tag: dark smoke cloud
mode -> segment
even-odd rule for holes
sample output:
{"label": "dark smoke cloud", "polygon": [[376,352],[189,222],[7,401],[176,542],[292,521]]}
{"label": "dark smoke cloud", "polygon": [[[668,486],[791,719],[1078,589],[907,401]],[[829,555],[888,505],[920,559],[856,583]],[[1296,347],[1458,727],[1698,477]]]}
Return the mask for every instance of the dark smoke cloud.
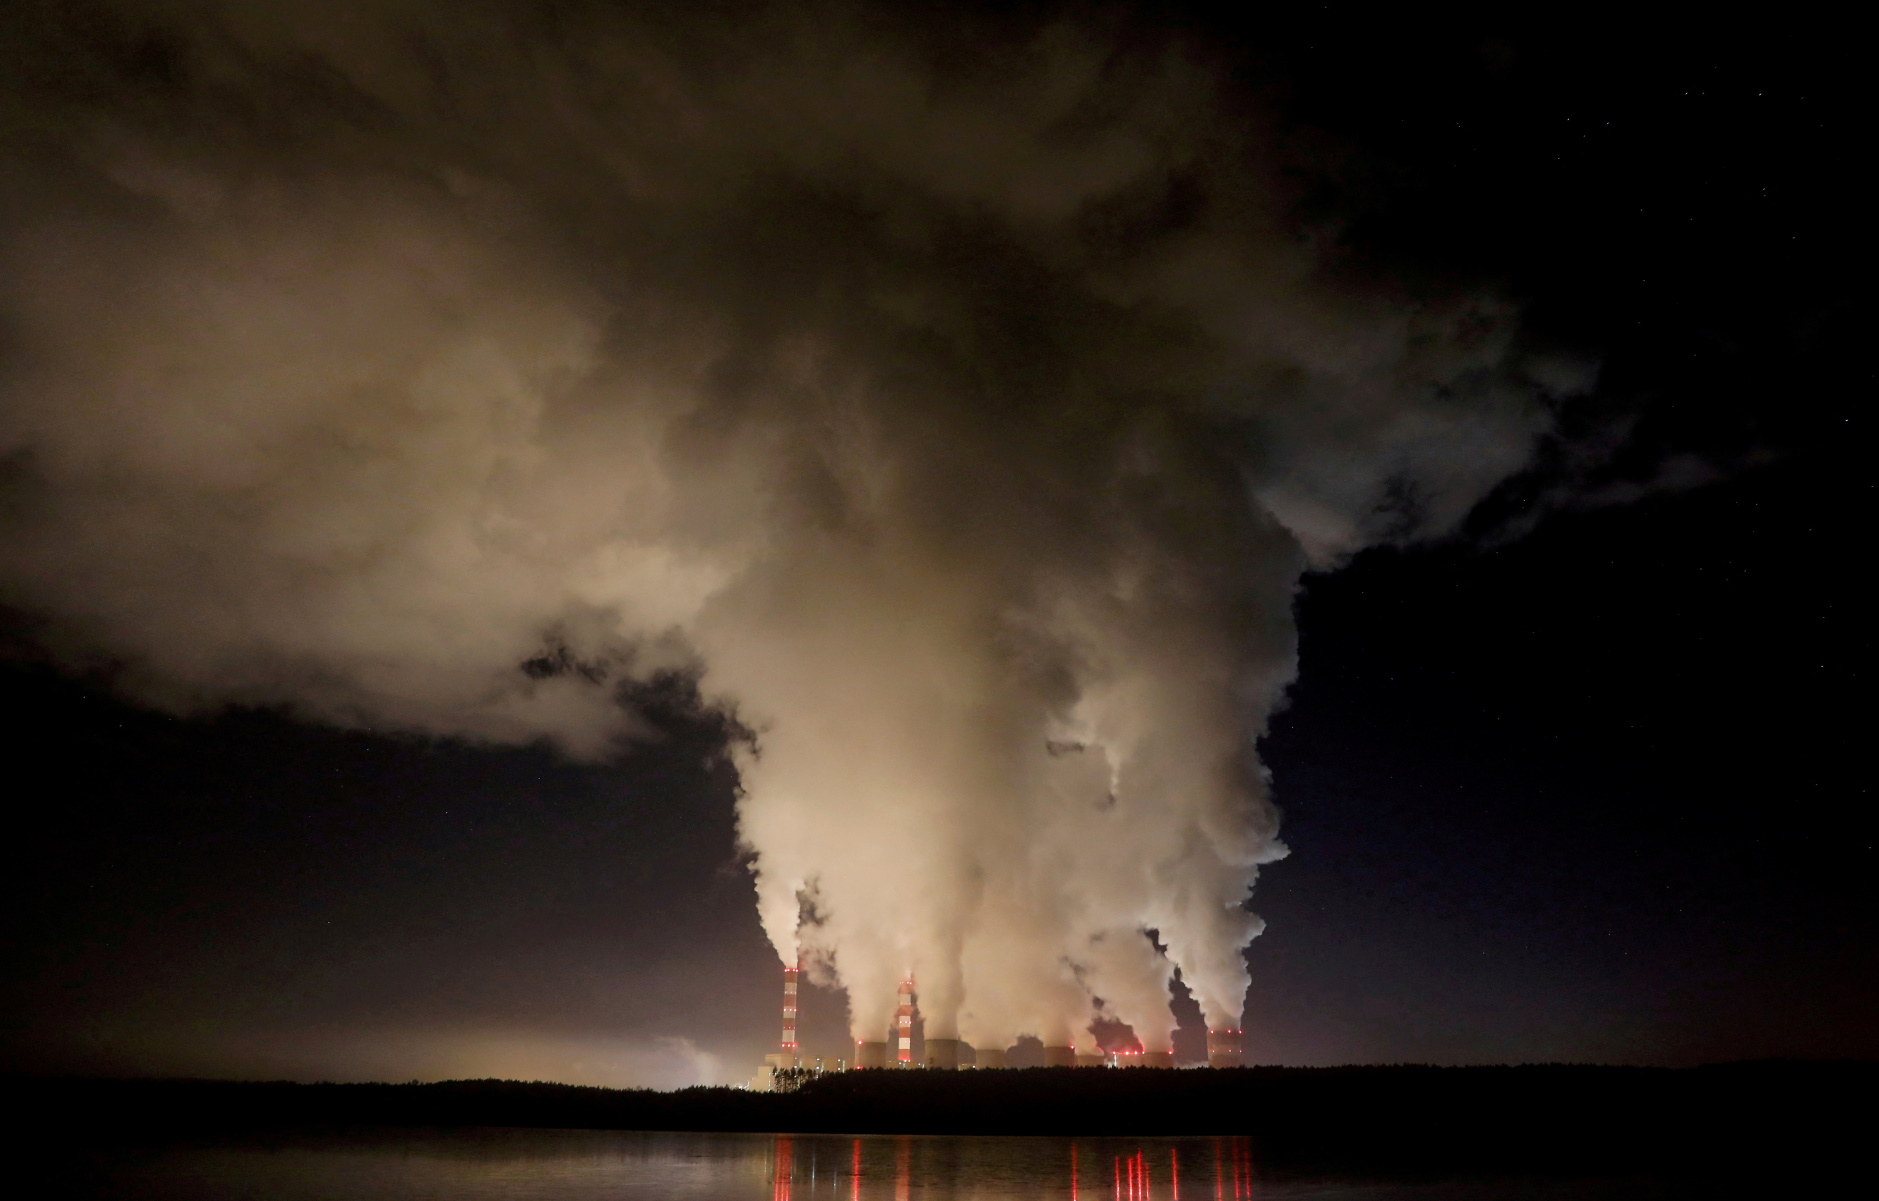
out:
{"label": "dark smoke cloud", "polygon": [[1487,292],[1406,296],[1340,283],[1334,238],[1301,236],[1289,219],[1275,139],[1193,48],[1088,21],[911,21],[844,4],[639,11],[602,4],[227,3],[16,5],[7,16],[0,301],[1,598],[38,619],[47,651],[72,664],[109,665],[127,694],[176,711],[273,704],[315,720],[502,742],[550,739],[576,756],[606,756],[645,732],[625,696],[676,671],[750,726],[740,816],[766,930],[785,960],[803,956],[849,988],[857,1032],[881,1030],[900,974],[918,972],[930,1033],[1001,1045],[1023,1032],[1066,1041],[1100,1004],[1154,1047],[1168,1045],[1167,982],[1178,967],[1212,1023],[1237,1023],[1257,919],[1243,908],[1259,866],[1285,853],[1252,744],[1294,671],[1290,601],[1300,573],[1379,542],[1443,535],[1525,459],[1575,369],[1522,353],[1511,308]]}

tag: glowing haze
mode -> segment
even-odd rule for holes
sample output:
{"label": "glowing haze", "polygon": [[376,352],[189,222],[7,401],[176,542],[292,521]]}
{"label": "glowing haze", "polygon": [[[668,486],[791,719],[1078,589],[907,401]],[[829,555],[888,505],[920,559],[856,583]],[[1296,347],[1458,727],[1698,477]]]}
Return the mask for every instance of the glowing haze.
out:
{"label": "glowing haze", "polygon": [[1522,461],[1571,372],[1519,352],[1512,312],[1487,294],[1369,287],[1289,214],[1278,136],[1186,46],[1113,23],[914,25],[854,6],[711,9],[709,19],[594,4],[145,3],[10,6],[0,249],[0,591],[64,663],[108,667],[130,695],[176,711],[276,704],[314,720],[612,755],[651,733],[630,702],[636,685],[677,672],[742,722],[740,818],[763,924],[778,953],[846,986],[858,1035],[884,1030],[901,974],[918,973],[928,1032],[1001,1047],[1022,1033],[1068,1042],[1102,1009],[1155,1049],[1170,1045],[1169,981],[1177,969],[1213,1024],[1238,1024],[1257,919],[1245,907],[1259,867],[1285,854],[1253,744],[1294,670],[1291,598],[1301,572],[1380,541],[1441,534]]}

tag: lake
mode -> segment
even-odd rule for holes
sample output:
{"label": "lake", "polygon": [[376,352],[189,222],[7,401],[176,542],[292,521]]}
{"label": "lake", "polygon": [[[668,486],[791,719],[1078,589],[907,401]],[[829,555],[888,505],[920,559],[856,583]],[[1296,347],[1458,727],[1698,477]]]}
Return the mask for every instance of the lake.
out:
{"label": "lake", "polygon": [[1126,1199],[1130,1201],[1418,1200],[1423,1201],[1624,1201],[1687,1195],[1671,1182],[1647,1180],[1486,1180],[1399,1182],[1304,1178],[1276,1179],[1262,1174],[1246,1141],[1238,1139],[1014,1138],[911,1136],[766,1135],[470,1128],[275,1135],[93,1152],[51,1167],[62,1182],[52,1194],[142,1201],[639,1201],[972,1201],[979,1199]]}

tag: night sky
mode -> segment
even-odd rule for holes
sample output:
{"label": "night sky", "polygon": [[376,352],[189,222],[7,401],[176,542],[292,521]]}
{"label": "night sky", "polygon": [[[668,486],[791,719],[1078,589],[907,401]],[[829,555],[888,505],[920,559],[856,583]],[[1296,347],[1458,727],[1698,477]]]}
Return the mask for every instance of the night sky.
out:
{"label": "night sky", "polygon": [[[1307,573],[1297,599],[1298,677],[1260,746],[1291,855],[1260,871],[1245,1023],[1249,1063],[1592,1061],[1683,1064],[1758,1057],[1874,1056],[1876,822],[1864,769],[1870,502],[1870,126],[1847,32],[1785,14],[1751,25],[1643,20],[1635,7],[1378,13],[1330,3],[1242,17],[1104,12],[1125,37],[1173,30],[1205,47],[1293,158],[1288,214],[1300,232],[1334,227],[1349,250],[1340,269],[1388,292],[1483,280],[1514,301],[1531,336],[1596,364],[1596,385],[1564,403],[1525,467],[1493,489],[1455,530]],[[14,1071],[370,1079],[501,1076],[660,1086],[744,1080],[775,1039],[778,961],[761,928],[733,814],[738,785],[724,723],[669,677],[633,697],[658,734],[626,753],[580,762],[546,744],[509,747],[327,725],[266,704],[179,715],[126,698],[109,665],[78,666],[49,646],[33,597],[6,595],[6,658],[0,669],[9,784],[0,1053]],[[814,989],[805,1001],[805,1046],[835,1051],[847,1038],[839,995]],[[1177,1050],[1194,1058],[1201,1018],[1182,993]],[[32,16],[0,26],[0,47],[28,41]],[[8,155],[31,154],[14,105]],[[21,505],[9,446],[5,504]]]}

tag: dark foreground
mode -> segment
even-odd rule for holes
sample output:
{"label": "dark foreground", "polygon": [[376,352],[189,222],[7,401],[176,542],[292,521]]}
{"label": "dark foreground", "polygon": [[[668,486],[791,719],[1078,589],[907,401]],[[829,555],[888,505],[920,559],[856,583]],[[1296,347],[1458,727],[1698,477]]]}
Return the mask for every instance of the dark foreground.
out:
{"label": "dark foreground", "polygon": [[429,1085],[40,1080],[6,1081],[8,1109],[38,1145],[147,1142],[276,1131],[394,1127],[485,1127],[795,1133],[1234,1137],[1264,1173],[1313,1173],[1597,1175],[1660,1172],[1741,1180],[1745,1174],[1815,1175],[1837,1171],[1865,1141],[1879,1069],[1876,1064],[1767,1062],[1679,1070],[1590,1066],[1273,1068],[1174,1072],[1041,1069],[995,1072],[860,1072],[825,1078],[790,1096],[701,1088],[668,1093],[501,1081],[463,1081]]}

